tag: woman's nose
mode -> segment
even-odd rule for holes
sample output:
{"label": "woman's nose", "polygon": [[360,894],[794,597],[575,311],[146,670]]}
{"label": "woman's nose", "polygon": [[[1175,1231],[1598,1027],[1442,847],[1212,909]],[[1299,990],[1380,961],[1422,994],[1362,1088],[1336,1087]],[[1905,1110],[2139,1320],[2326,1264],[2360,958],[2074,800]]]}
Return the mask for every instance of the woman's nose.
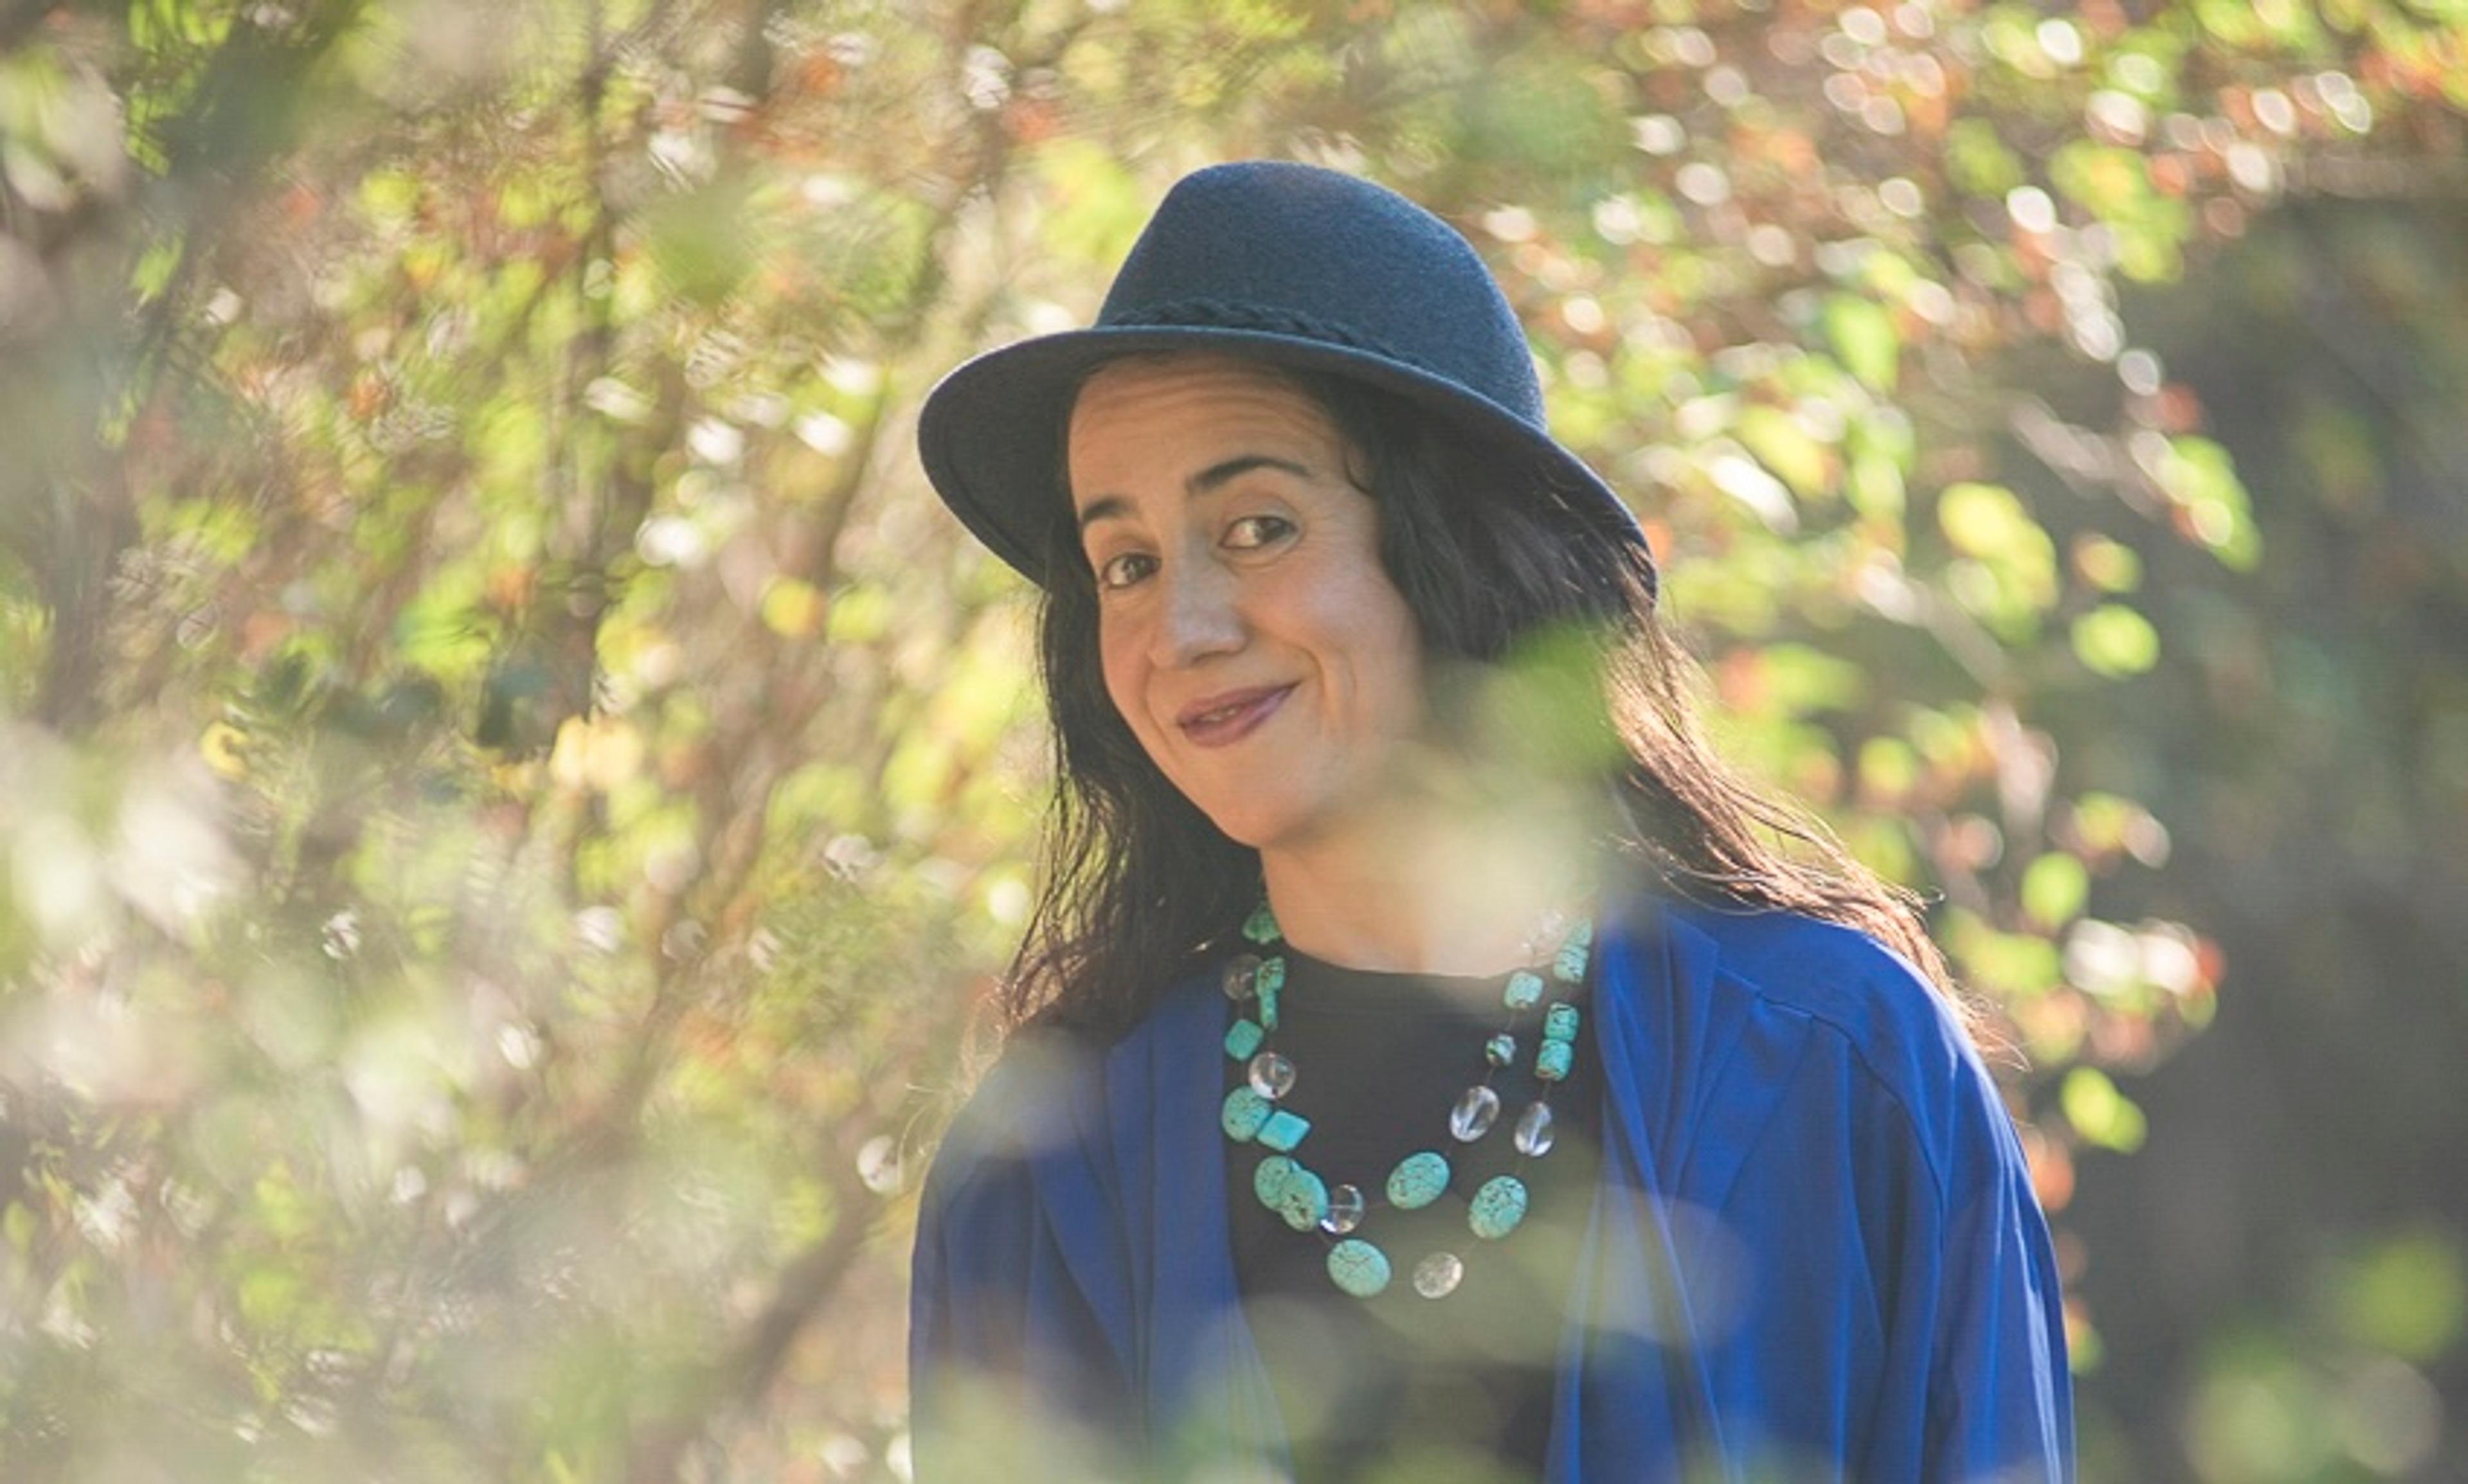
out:
{"label": "woman's nose", "polygon": [[1157,634],[1156,664],[1188,665],[1205,656],[1240,648],[1245,628],[1239,608],[1235,576],[1214,561],[1189,561],[1162,577],[1165,587],[1162,620]]}

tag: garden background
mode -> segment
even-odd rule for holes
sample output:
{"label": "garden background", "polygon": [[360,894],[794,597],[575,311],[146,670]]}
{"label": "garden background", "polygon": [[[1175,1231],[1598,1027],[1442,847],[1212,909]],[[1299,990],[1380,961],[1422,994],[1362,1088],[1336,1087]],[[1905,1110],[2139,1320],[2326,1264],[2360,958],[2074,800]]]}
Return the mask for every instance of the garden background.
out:
{"label": "garden background", "polygon": [[1048,762],[1025,649],[1025,585],[962,537],[923,484],[910,441],[920,394],[971,350],[1085,320],[1163,185],[1214,159],[1289,155],[1363,171],[1429,203],[1482,246],[1529,327],[1560,430],[1635,502],[1735,753],[1820,806],[1865,859],[1931,895],[1932,924],[2015,1053],[2001,1062],[2068,1269],[2087,1480],[2340,1481],[2468,1478],[2468,5],[2459,0],[2103,0],[2070,9],[1953,0],[1577,0],[1527,7],[1392,0],[0,0],[0,1475],[31,1480],[887,1479],[904,1476],[902,1290],[917,1176],[959,1085],[968,1018],[1021,925]]}

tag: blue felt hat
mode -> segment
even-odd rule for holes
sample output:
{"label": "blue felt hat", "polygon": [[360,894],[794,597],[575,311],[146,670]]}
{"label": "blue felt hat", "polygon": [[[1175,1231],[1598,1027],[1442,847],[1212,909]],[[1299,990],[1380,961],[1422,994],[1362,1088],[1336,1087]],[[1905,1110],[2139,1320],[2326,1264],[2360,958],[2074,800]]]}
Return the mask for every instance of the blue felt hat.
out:
{"label": "blue felt hat", "polygon": [[1099,363],[1131,353],[1201,349],[1341,375],[1383,388],[1531,460],[1534,487],[1499,491],[1501,498],[1542,498],[1550,488],[1580,509],[1594,509],[1613,536],[1645,544],[1632,513],[1602,479],[1551,438],[1526,338],[1506,300],[1471,244],[1440,218],[1391,191],[1350,175],[1289,162],[1239,162],[1198,171],[1172,188],[1121,267],[1093,328],[1038,337],[987,353],[955,369],[933,389],[922,410],[918,440],[926,471],[952,512],[989,548],[1034,582],[1044,582],[1070,404],[1085,376]]}

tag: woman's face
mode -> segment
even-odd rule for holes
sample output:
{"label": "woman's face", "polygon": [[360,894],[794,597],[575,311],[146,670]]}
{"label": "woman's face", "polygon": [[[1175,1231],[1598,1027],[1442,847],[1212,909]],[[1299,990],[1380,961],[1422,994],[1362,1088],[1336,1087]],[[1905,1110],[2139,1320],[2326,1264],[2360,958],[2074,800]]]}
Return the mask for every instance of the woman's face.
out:
{"label": "woman's face", "polygon": [[1349,478],[1349,447],[1319,404],[1290,381],[1239,358],[1187,355],[1113,362],[1091,377],[1077,400],[1068,429],[1068,483],[1085,553],[1096,579],[1103,674],[1111,701],[1162,772],[1231,838],[1267,852],[1309,848],[1364,823],[1397,781],[1397,768],[1423,718],[1423,651],[1414,617],[1378,559],[1378,508]]}

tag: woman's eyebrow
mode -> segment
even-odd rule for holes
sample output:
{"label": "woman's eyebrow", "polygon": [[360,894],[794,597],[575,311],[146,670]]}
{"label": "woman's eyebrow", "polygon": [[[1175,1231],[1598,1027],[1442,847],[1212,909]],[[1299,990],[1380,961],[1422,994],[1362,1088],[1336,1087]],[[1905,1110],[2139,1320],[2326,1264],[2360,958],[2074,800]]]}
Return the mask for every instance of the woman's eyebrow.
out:
{"label": "woman's eyebrow", "polygon": [[1186,494],[1196,496],[1210,492],[1243,474],[1261,468],[1274,468],[1303,478],[1312,477],[1312,471],[1306,467],[1291,460],[1260,454],[1245,454],[1226,459],[1199,472],[1186,481]]}
{"label": "woman's eyebrow", "polygon": [[[1309,468],[1292,460],[1263,454],[1241,454],[1222,461],[1193,474],[1185,482],[1186,496],[1197,497],[1211,492],[1245,473],[1263,468],[1280,470],[1307,480],[1313,475]],[[1077,527],[1084,534],[1089,526],[1101,520],[1127,517],[1131,513],[1131,502],[1122,495],[1106,495],[1094,500],[1081,510],[1076,518]]]}

